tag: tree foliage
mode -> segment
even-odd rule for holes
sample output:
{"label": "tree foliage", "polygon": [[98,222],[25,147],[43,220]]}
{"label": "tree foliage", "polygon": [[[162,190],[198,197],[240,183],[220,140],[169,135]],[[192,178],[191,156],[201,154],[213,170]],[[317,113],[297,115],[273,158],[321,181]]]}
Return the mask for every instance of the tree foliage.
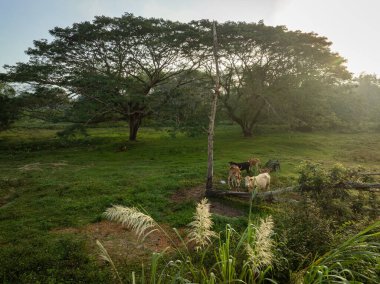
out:
{"label": "tree foliage", "polygon": [[[301,121],[305,120],[308,105],[312,109],[319,105],[318,111],[313,111],[309,116],[315,117],[316,112],[323,112],[325,104],[321,104],[321,94],[326,87],[350,78],[350,75],[344,66],[345,60],[335,53],[331,52],[330,47],[331,43],[325,38],[312,33],[303,33],[299,31],[289,31],[283,26],[271,27],[265,25],[261,22],[257,23],[242,23],[228,22],[220,25],[220,56],[223,73],[222,82],[225,91],[222,101],[231,119],[241,126],[244,136],[252,135],[253,128],[264,112],[274,113],[279,117],[279,112],[285,113],[287,118]],[[306,106],[305,111],[301,109]]]}
{"label": "tree foliage", "polygon": [[168,90],[167,88],[159,90],[166,93],[160,96],[159,97],[165,101],[160,103],[161,107],[155,111],[152,117],[153,120],[152,125],[164,126],[170,128],[169,133],[174,137],[179,132],[183,132],[190,136],[198,135],[206,131],[209,119],[210,101],[210,90],[213,88],[212,83],[203,72],[196,71],[188,75],[188,79],[193,81],[189,84],[187,84],[179,88]]}
{"label": "tree foliage", "polygon": [[109,114],[118,114],[121,119],[128,120],[130,127],[130,140],[136,140],[138,130],[143,118],[153,113],[156,106],[156,89],[164,87],[173,77],[177,78],[178,84],[169,87],[176,88],[183,84],[186,79],[185,74],[196,67],[201,57],[196,37],[190,37],[196,31],[192,26],[176,22],[167,21],[160,19],[147,19],[126,14],[119,18],[98,17],[92,22],[75,23],[71,27],[63,28],[56,27],[49,32],[54,38],[50,43],[46,40],[34,41],[34,48],[30,48],[27,52],[31,60],[25,64],[19,63],[15,66],[8,68],[9,78],[13,80],[32,83],[42,86],[58,86],[64,88],[68,96],[81,102],[85,101],[92,101],[92,113],[89,113],[87,119],[93,119]]}
{"label": "tree foliage", "polygon": [[355,103],[356,101],[358,111],[356,115],[362,123],[367,123],[374,124],[379,128],[380,115],[379,111],[380,103],[380,78],[373,74],[362,74],[355,79],[356,87],[353,91],[352,97],[353,96],[356,98]]}
{"label": "tree foliage", "polygon": [[[103,16],[97,17],[91,22],[76,23],[69,27],[63,28],[56,27],[50,31],[53,41],[37,40],[27,53],[30,57],[29,62],[7,67],[7,80],[15,82],[26,82],[34,87],[27,100],[25,114],[46,119],[86,124],[109,120],[127,120],[130,128],[129,139],[136,140],[138,129],[148,117],[156,124],[174,127],[173,133],[184,130],[190,133],[200,132],[204,128],[214,83],[215,65],[212,54],[212,23],[207,20],[193,21],[189,23],[172,22],[161,19],[136,17],[131,14],[125,14],[121,17],[111,18]],[[286,124],[295,130],[308,131],[315,129],[335,129],[339,127],[354,128],[366,124],[378,125],[379,79],[374,75],[363,74],[353,81],[345,66],[345,60],[338,54],[331,51],[331,43],[324,37],[299,31],[290,31],[284,26],[267,26],[263,23],[226,22],[218,24],[219,52],[222,92],[220,100],[227,116],[241,127],[244,136],[251,136],[257,123],[265,122]]]}

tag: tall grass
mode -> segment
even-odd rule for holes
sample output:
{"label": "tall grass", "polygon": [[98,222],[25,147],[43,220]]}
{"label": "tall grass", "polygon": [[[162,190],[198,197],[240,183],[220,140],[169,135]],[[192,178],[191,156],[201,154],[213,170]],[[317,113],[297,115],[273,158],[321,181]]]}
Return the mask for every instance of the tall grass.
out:
{"label": "tall grass", "polygon": [[[223,232],[216,234],[212,229],[212,221],[210,211],[210,204],[204,198],[197,206],[193,221],[189,224],[190,228],[186,237],[186,243],[178,233],[182,244],[195,244],[194,248],[177,246],[176,242],[172,242],[175,252],[168,257],[178,256],[180,258],[161,263],[165,252],[153,253],[150,268],[150,278],[148,282],[145,276],[144,268],[142,268],[139,279],[140,283],[231,283],[235,282],[244,283],[261,283],[266,280],[265,275],[269,270],[272,262],[274,242],[271,238],[273,231],[273,222],[271,217],[260,220],[259,225],[254,225],[250,222],[247,228],[241,235],[228,224]],[[139,211],[135,208],[131,208],[120,206],[114,206],[105,212],[105,216],[110,219],[126,225],[135,232],[142,242],[148,233],[152,232],[151,227],[155,226],[169,236],[151,217]],[[101,257],[110,264],[116,278],[120,280],[117,270],[112,260],[101,243],[97,241]],[[132,283],[137,283],[135,271],[131,277]],[[211,242],[218,236],[218,243]]]}
{"label": "tall grass", "polygon": [[[136,278],[136,273],[132,272],[131,279],[132,283],[239,283],[276,283],[275,279],[269,278],[267,274],[271,271],[274,258],[273,252],[277,243],[272,239],[274,224],[271,216],[258,220],[256,225],[250,220],[245,231],[241,235],[228,224],[224,232],[220,232],[217,243],[211,241],[217,234],[211,230],[212,222],[207,199],[203,199],[197,206],[194,221],[190,223],[187,239],[196,242],[195,250],[188,248],[175,247],[176,253],[159,252],[152,255],[150,270],[150,278],[146,280],[144,266],[140,273],[140,277]],[[293,273],[292,283],[302,284],[321,283],[379,283],[380,237],[380,220],[315,260],[309,267]],[[101,257],[110,264],[116,279],[122,283],[114,263],[104,247],[98,242]],[[120,206],[113,206],[113,214],[109,214],[110,210],[106,211],[106,217],[123,223],[123,218],[115,218],[115,216],[131,209]],[[135,220],[131,219],[125,224],[137,223],[129,227],[140,235],[142,226],[137,226],[141,221],[141,211],[138,215],[133,207]],[[165,253],[169,258],[179,256],[177,259],[164,260]],[[146,214],[145,219],[152,220]],[[186,243],[181,238],[182,244]],[[202,239],[201,233],[205,233]]]}
{"label": "tall grass", "polygon": [[100,253],[99,254],[102,259],[107,262],[111,265],[112,271],[114,273],[114,277],[118,280],[119,283],[122,283],[119,273],[113,261],[108,252],[101,243],[101,242],[97,240],[96,243],[100,251]]}
{"label": "tall grass", "polygon": [[254,233],[250,240],[247,244],[246,248],[249,262],[251,263],[254,270],[259,270],[260,268],[264,268],[268,266],[272,263],[273,259],[273,249],[274,243],[272,238],[271,240],[271,234],[273,234],[273,229],[274,225],[271,215],[265,219],[261,220],[261,224],[257,228],[250,224],[249,225]]}
{"label": "tall grass", "polygon": [[298,279],[302,278],[302,281],[298,280],[298,283],[303,283],[307,284],[314,283],[380,283],[380,220],[348,239],[334,249],[326,253],[322,256],[314,261],[308,268],[298,274]]}
{"label": "tall grass", "polygon": [[[137,204],[149,209],[149,213],[156,221],[176,227],[183,227],[192,220],[193,202],[173,202],[170,197],[179,190],[192,188],[204,183],[205,163],[205,136],[191,138],[180,135],[173,139],[163,131],[143,127],[137,143],[127,143],[127,127],[89,129],[89,137],[64,143],[55,136],[58,128],[18,128],[0,133],[0,281],[7,283],[53,283],[60,282],[107,283],[110,272],[91,258],[91,245],[85,242],[92,239],[84,232],[86,227],[101,220],[101,213],[112,204],[123,204],[129,206]],[[284,132],[260,129],[253,138],[242,139],[239,128],[218,126],[215,143],[215,180],[218,188],[225,189],[218,181],[226,179],[226,163],[231,160],[243,160],[253,155],[264,161],[274,158],[281,160],[282,171],[273,176],[273,188],[296,183],[298,163],[305,160],[320,162],[327,166],[340,162],[347,166],[355,166],[359,163],[374,172],[379,171],[380,151],[380,133],[359,133],[353,134]],[[202,252],[208,249],[203,262],[208,269],[205,273],[216,282],[220,280],[219,273],[211,272],[213,253],[219,242],[215,239]],[[224,229],[225,224],[236,219],[219,216],[213,219],[218,232]],[[235,222],[233,226],[239,232],[243,231],[246,221],[239,217],[239,225]],[[232,232],[232,242],[235,243],[240,234]],[[236,205],[248,212],[247,205],[241,203]],[[199,262],[197,255],[192,253],[192,262]],[[138,282],[142,274],[136,270],[135,278]],[[168,270],[172,270],[180,264],[175,262]],[[262,207],[257,209],[258,214],[264,215]],[[119,151],[121,145],[126,147],[125,151]],[[245,251],[244,245],[239,248],[241,252]],[[220,236],[225,239],[225,231]],[[242,259],[237,255],[238,263]],[[135,265],[135,258],[130,265]],[[165,261],[160,257],[160,263]]]}

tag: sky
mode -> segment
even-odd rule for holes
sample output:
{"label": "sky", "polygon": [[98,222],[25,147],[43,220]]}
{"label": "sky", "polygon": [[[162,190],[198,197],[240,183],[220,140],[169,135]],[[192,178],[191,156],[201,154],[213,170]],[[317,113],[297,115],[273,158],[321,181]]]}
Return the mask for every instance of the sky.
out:
{"label": "sky", "polygon": [[262,19],[267,26],[285,25],[289,30],[300,30],[304,32],[313,32],[326,37],[333,43],[331,49],[347,59],[347,69],[356,76],[363,72],[380,75],[380,18],[378,14],[380,10],[380,1],[376,0],[0,0],[0,72],[4,72],[3,65],[13,65],[17,62],[28,62],[28,56],[24,53],[29,47],[33,47],[33,40],[52,39],[48,31],[56,26],[61,27],[70,26],[74,23],[93,20],[95,16],[102,15],[113,17],[119,17],[127,12],[139,16],[160,18],[185,22],[202,19],[216,20],[220,22],[231,21],[257,22]]}

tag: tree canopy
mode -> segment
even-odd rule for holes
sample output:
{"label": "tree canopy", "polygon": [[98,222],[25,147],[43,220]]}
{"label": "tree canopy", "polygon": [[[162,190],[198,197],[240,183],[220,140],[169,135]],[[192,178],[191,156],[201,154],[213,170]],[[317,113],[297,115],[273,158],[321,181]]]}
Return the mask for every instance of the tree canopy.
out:
{"label": "tree canopy", "polygon": [[30,48],[27,52],[31,59],[27,64],[20,63],[12,67],[8,67],[10,76],[12,80],[53,87],[61,87],[69,96],[81,102],[89,100],[92,104],[92,111],[88,115],[87,119],[95,119],[111,113],[127,120],[130,126],[130,140],[136,140],[138,130],[143,118],[151,114],[156,106],[155,94],[157,89],[162,87],[176,76],[177,84],[168,86],[172,88],[178,87],[187,79],[184,75],[199,65],[200,55],[196,36],[190,36],[197,31],[190,25],[158,19],[147,19],[126,14],[119,18],[98,17],[92,22],[75,23],[72,27],[62,28],[57,27],[50,31],[54,39],[50,42],[43,40],[34,41],[34,48]]}
{"label": "tree canopy", "polygon": [[[50,106],[55,99],[59,110],[51,117],[76,123],[88,123],[111,119],[126,120],[129,124],[129,140],[136,140],[139,127],[146,117],[167,121],[179,129],[184,125],[199,125],[199,120],[193,116],[207,117],[205,109],[211,97],[206,95],[212,88],[215,67],[212,58],[212,23],[207,20],[182,23],[152,18],[148,19],[128,14],[114,18],[98,16],[91,22],[74,23],[71,27],[61,28],[57,27],[49,31],[54,40],[35,40],[33,48],[28,49],[29,62],[7,67],[7,80],[32,84],[42,102],[47,102],[47,95],[51,95]],[[279,120],[295,127],[313,124],[315,120],[335,120],[336,115],[328,102],[327,94],[344,94],[336,89],[352,76],[345,67],[345,59],[330,50],[331,42],[317,34],[298,31],[290,31],[284,26],[271,27],[262,23],[226,22],[217,25],[219,42],[219,54],[222,94],[220,99],[229,118],[241,126],[244,136],[252,136],[254,125],[273,112]],[[61,100],[65,94],[69,101]],[[334,103],[340,101],[333,96]],[[186,105],[193,109],[185,110]]]}
{"label": "tree canopy", "polygon": [[[320,37],[313,33],[303,33],[299,31],[289,31],[283,26],[271,27],[265,25],[261,22],[257,23],[243,23],[227,22],[219,26],[220,40],[220,57],[222,68],[222,84],[224,88],[224,95],[221,99],[230,118],[240,125],[245,136],[251,136],[254,127],[264,110],[277,113],[286,111],[285,105],[298,105],[302,99],[300,95],[305,89],[312,90],[308,95],[309,101],[316,100],[323,90],[323,86],[330,86],[351,78],[344,65],[345,60],[336,53],[331,52],[330,47],[331,43],[324,37]],[[302,115],[293,110],[293,117],[302,120]]]}

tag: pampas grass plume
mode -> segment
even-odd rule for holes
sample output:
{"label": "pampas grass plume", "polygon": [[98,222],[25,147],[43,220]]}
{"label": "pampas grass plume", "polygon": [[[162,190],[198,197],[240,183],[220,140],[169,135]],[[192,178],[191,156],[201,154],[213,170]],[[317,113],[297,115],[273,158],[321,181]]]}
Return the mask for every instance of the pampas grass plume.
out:
{"label": "pampas grass plume", "polygon": [[249,261],[251,262],[253,266],[257,268],[261,268],[267,266],[271,264],[273,259],[273,253],[272,251],[274,243],[270,236],[273,234],[273,229],[274,225],[273,220],[271,216],[261,221],[260,225],[255,229],[255,233],[252,242],[247,244],[246,249]]}
{"label": "pampas grass plume", "polygon": [[211,230],[213,223],[211,219],[210,206],[207,199],[203,198],[197,205],[196,211],[194,215],[194,221],[187,225],[190,227],[188,235],[189,242],[194,242],[197,250],[207,245],[211,242],[211,238],[218,236],[214,231]]}
{"label": "pampas grass plume", "polygon": [[109,220],[118,222],[135,232],[139,239],[143,240],[151,233],[158,229],[153,229],[156,225],[156,223],[152,217],[141,212],[135,207],[126,207],[118,205],[114,205],[113,207],[107,209],[104,214]]}

